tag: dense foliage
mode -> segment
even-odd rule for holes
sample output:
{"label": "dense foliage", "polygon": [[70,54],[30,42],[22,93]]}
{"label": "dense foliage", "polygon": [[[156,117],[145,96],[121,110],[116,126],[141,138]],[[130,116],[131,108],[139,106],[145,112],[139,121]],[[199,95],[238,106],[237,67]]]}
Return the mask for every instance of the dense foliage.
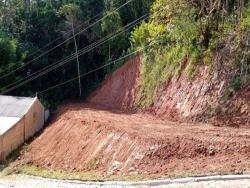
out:
{"label": "dense foliage", "polygon": [[[215,68],[219,63],[213,60],[215,55],[222,49],[227,47],[232,49],[230,69],[230,75],[233,89],[240,89],[249,84],[250,66],[249,62],[250,58],[249,42],[250,24],[250,6],[248,0],[131,0],[72,0],[26,0],[22,1],[14,0],[1,0],[0,5],[0,90],[3,91],[25,81],[34,75],[40,73],[45,67],[60,63],[67,58],[69,62],[38,78],[8,93],[7,94],[29,96],[34,95],[37,91],[41,91],[77,76],[78,72],[76,60],[68,58],[74,55],[76,51],[76,45],[79,51],[106,38],[117,32],[121,33],[95,48],[90,48],[79,57],[81,74],[105,65],[127,53],[131,52],[139,48],[144,50],[143,56],[144,60],[142,74],[140,105],[144,107],[152,104],[157,89],[162,83],[183,71],[183,64],[188,64],[184,71],[191,80],[196,74],[198,65],[215,62]],[[38,95],[49,106],[53,106],[64,99],[79,97],[78,86],[78,79]],[[81,78],[81,86],[85,97],[115,68],[122,63],[108,66],[87,76]],[[150,21],[145,21],[135,28],[126,29],[126,25],[146,14],[150,13]],[[72,27],[77,35],[75,44],[72,36]],[[121,9],[117,8],[127,2]],[[12,73],[15,69],[19,70]]]}
{"label": "dense foliage", "polygon": [[[77,46],[79,50],[117,31],[123,30],[124,26],[149,12],[151,0],[134,0],[129,3],[118,10],[116,9],[129,0],[43,0],[26,0],[22,1],[18,0],[0,0],[0,77],[28,63],[25,67],[21,68],[0,80],[0,90],[4,91],[30,78],[33,74],[54,63],[58,62],[68,56],[75,53],[75,45],[72,37],[72,25],[76,34],[81,32],[76,38]],[[132,28],[94,49],[83,54],[79,57],[80,67],[80,73],[83,74],[91,70],[99,67],[107,63],[120,57],[130,47],[129,38]],[[32,96],[35,92],[43,90],[77,76],[77,68],[76,59],[72,59],[69,63],[50,72],[8,93],[14,95]],[[64,99],[78,97],[78,79],[51,91],[38,95],[49,106],[54,105]],[[106,74],[112,70],[112,66],[100,70],[81,79],[84,98],[95,87],[102,81]],[[104,15],[106,18],[94,25],[94,23],[101,19]],[[66,40],[68,41],[59,45]]]}
{"label": "dense foliage", "polygon": [[134,48],[143,47],[150,45],[156,42],[157,43],[144,52],[144,59],[142,76],[140,105],[144,108],[153,102],[157,88],[164,82],[169,79],[174,75],[179,75],[186,63],[188,64],[184,71],[191,80],[196,74],[197,70],[197,65],[208,63],[215,63],[214,67],[217,67],[221,64],[212,58],[217,55],[222,55],[222,49],[231,49],[229,54],[224,55],[230,55],[231,60],[230,67],[232,67],[228,74],[231,78],[233,89],[240,89],[250,84],[250,63],[249,34],[250,30],[249,23],[250,9],[249,2],[245,0],[209,0],[211,1],[203,0],[156,0],[151,9],[151,18],[149,23],[145,23],[140,26],[132,33],[131,40]]}

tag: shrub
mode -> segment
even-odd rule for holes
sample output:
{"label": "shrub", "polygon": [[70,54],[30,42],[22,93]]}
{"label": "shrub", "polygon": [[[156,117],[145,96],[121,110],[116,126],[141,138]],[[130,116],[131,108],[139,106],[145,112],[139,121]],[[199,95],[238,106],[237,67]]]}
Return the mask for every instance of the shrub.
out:
{"label": "shrub", "polygon": [[242,87],[242,82],[240,77],[238,76],[234,76],[232,79],[231,83],[233,88],[235,89],[233,90],[240,90]]}

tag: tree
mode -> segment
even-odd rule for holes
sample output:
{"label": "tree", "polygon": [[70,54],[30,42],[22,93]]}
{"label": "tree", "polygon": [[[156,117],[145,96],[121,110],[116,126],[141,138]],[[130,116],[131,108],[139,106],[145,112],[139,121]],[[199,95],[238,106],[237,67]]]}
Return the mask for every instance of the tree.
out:
{"label": "tree", "polygon": [[120,33],[114,38],[109,40],[108,45],[105,45],[104,48],[104,54],[109,54],[108,57],[109,57],[109,61],[115,58],[119,55],[120,55],[122,49],[124,49],[126,44],[126,40],[125,42],[126,37],[125,33],[123,31],[124,29],[122,25],[122,21],[119,12],[115,11],[107,11],[106,14],[107,17],[102,21],[101,26],[103,33],[106,36],[108,36],[114,33]]}
{"label": "tree", "polygon": [[59,12],[61,12],[59,13],[67,19],[65,20],[71,21],[69,22],[77,23],[78,19],[79,21],[81,17],[81,10],[79,6],[75,4],[71,3],[67,4],[66,4],[61,7]]}
{"label": "tree", "polygon": [[[123,4],[128,0],[82,0],[78,1],[70,0],[48,0],[44,1],[38,0],[24,0],[26,1],[13,0],[5,1],[0,1],[0,32],[4,33],[3,37],[9,45],[14,41],[15,47],[14,53],[9,53],[10,57],[2,56],[1,69],[5,70],[3,74],[18,67],[28,62],[32,62],[26,66],[13,74],[0,81],[1,82],[0,89],[18,80],[22,81],[23,78],[27,79],[27,76],[34,74],[47,66],[60,61],[75,52],[74,41],[69,39],[72,35],[71,30],[71,23],[74,23],[75,33],[79,33],[76,37],[76,42],[79,50],[106,37],[110,37],[113,33],[122,32],[111,40],[88,52],[83,54],[79,58],[81,74],[101,66],[109,60],[119,58],[122,54],[126,52],[130,45],[129,40],[130,30],[122,33],[124,26],[148,12],[149,12],[148,3],[152,0],[138,0],[129,3],[118,11],[112,12]],[[37,91],[43,90],[49,87],[65,81],[77,75],[74,60],[31,82],[8,94],[19,95],[29,95]],[[78,95],[77,89],[77,84],[71,82],[67,87],[72,88],[66,92],[61,92],[63,88],[56,88],[53,92],[44,94],[42,97],[54,104],[63,99],[76,96]],[[109,71],[105,68],[85,78],[83,83],[84,91],[89,91],[101,81]],[[104,16],[108,17],[93,25],[92,24]],[[8,16],[4,16],[4,7]],[[7,20],[3,24],[3,17]],[[10,54],[16,54],[15,58]],[[4,44],[7,49],[8,44]],[[63,43],[66,39],[68,41]],[[92,25],[92,27],[87,26]]]}

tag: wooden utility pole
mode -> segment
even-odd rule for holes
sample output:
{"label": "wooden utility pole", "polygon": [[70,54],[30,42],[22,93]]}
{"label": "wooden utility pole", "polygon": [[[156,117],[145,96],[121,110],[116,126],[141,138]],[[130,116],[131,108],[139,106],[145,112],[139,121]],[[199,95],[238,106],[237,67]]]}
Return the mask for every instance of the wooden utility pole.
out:
{"label": "wooden utility pole", "polygon": [[82,96],[81,83],[80,71],[79,60],[78,53],[78,49],[75,36],[74,25],[72,20],[71,27],[72,25],[72,31],[74,40],[76,55],[77,63],[78,75],[79,89],[79,96],[81,97]]}
{"label": "wooden utility pole", "polygon": [[25,0],[24,2],[25,10],[26,18],[28,19],[29,18],[30,10],[30,0]]}
{"label": "wooden utility pole", "polygon": [[7,8],[8,4],[7,6],[8,2],[9,1],[5,0],[3,6],[3,12],[2,19],[4,28],[4,30],[7,22],[7,18],[6,20],[7,16]]}
{"label": "wooden utility pole", "polygon": [[27,32],[29,29],[30,20],[29,19],[30,15],[29,17],[30,13],[30,0],[24,0],[24,7],[25,11],[26,25],[26,38],[25,36],[27,42],[27,35],[28,37]]}

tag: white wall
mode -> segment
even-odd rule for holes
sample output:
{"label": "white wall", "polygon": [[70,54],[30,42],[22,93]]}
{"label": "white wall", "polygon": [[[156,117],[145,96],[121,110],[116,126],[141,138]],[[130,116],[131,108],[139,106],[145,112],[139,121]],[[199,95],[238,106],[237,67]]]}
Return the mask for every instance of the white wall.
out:
{"label": "white wall", "polygon": [[45,121],[45,110],[43,106],[37,98],[35,98],[33,103],[27,111],[25,115],[13,126],[5,132],[2,134],[0,134],[0,159],[1,161],[5,160],[8,155],[14,150],[16,149],[35,134],[43,128]]}

